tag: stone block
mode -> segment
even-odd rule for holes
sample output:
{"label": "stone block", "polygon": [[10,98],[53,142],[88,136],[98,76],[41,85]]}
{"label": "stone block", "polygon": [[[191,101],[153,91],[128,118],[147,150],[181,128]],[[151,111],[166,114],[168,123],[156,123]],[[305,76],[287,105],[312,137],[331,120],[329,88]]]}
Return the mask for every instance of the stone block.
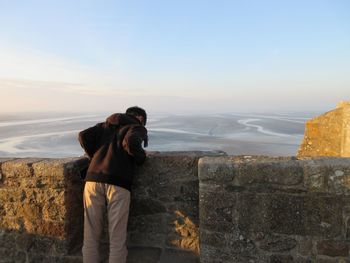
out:
{"label": "stone block", "polygon": [[294,186],[302,183],[303,179],[303,172],[302,168],[297,160],[275,160],[266,158],[266,160],[262,160],[253,162],[241,162],[234,165],[237,175],[235,179],[235,183],[242,186],[256,184],[269,184],[285,186]]}
{"label": "stone block", "polygon": [[231,247],[221,248],[208,246],[206,245],[201,246],[200,262],[211,263],[242,263],[269,263],[269,256],[259,255],[257,250],[255,248],[251,243],[247,245],[245,241],[235,241]]}
{"label": "stone block", "polygon": [[5,250],[11,250],[15,249],[14,243],[15,245],[16,232],[0,230],[0,248],[4,249]]}
{"label": "stone block", "polygon": [[163,247],[165,244],[166,235],[167,231],[167,223],[168,223],[166,214],[155,214],[151,215],[144,215],[131,217],[129,218],[128,231],[129,234],[128,243],[131,246],[148,246],[151,244],[156,247]]}
{"label": "stone block", "polygon": [[335,237],[341,235],[342,218],[341,218],[343,202],[341,198],[321,196],[300,196],[280,194],[271,195],[263,194],[250,194],[241,194],[238,198],[237,204],[238,222],[240,228],[248,232],[264,232],[281,234],[306,236],[310,235],[328,237]]}
{"label": "stone block", "polygon": [[350,249],[349,243],[340,241],[328,240],[325,240],[317,242],[317,251],[319,255],[324,255],[332,257],[348,257],[349,255],[349,247]]}
{"label": "stone block", "polygon": [[171,249],[164,249],[160,257],[159,263],[178,263],[180,262],[183,263],[199,263],[199,255],[190,251],[181,250]]}
{"label": "stone block", "polygon": [[[228,248],[229,249],[234,246],[238,243],[240,244],[244,244],[251,245],[252,241],[248,239],[247,239],[237,231],[231,233],[225,232],[219,232],[204,230],[201,229],[201,236],[200,240],[201,246],[209,246],[213,248],[220,249]],[[203,250],[200,251],[203,252]]]}
{"label": "stone block", "polygon": [[160,256],[162,252],[162,248],[148,247],[128,247],[128,254],[127,263],[141,263],[139,262],[146,263],[152,263],[159,262]]}
{"label": "stone block", "polygon": [[313,247],[313,242],[311,238],[312,237],[303,236],[299,236],[298,239],[298,254],[302,255],[303,256],[308,256],[315,255],[315,253]]}
{"label": "stone block", "polygon": [[[206,246],[210,246],[214,248],[223,248],[228,246],[230,244],[228,244],[226,236],[227,234],[221,232],[211,231],[205,230],[201,228],[201,236],[200,240],[201,244],[201,247]],[[232,241],[236,239],[234,238],[232,238]],[[231,236],[228,237],[231,238]]]}
{"label": "stone block", "polygon": [[83,259],[82,256],[65,256],[61,258],[62,262],[63,263],[83,263]]}
{"label": "stone block", "polygon": [[192,179],[193,180],[197,178],[197,166],[198,158],[197,156],[175,155],[169,155],[164,154],[160,155],[154,155],[148,158],[144,165],[139,169],[138,176],[135,177],[135,188],[140,184],[147,185],[169,185],[173,184],[178,181],[187,181]]}
{"label": "stone block", "polygon": [[345,238],[348,240],[350,240],[350,218],[347,218],[345,222],[346,222],[345,229]]}
{"label": "stone block", "polygon": [[263,240],[259,242],[259,248],[265,251],[270,252],[276,253],[284,252],[288,252],[294,249],[297,245],[297,241],[293,238],[287,236],[271,235],[267,235]]}
{"label": "stone block", "polygon": [[232,183],[236,175],[232,160],[228,158],[224,157],[204,157],[199,160],[198,165],[198,174],[200,182],[214,181],[217,183]]}
{"label": "stone block", "polygon": [[153,214],[164,213],[166,212],[166,208],[162,203],[157,200],[151,199],[136,199],[136,196],[131,203],[130,214],[130,216],[134,216],[149,215]]}
{"label": "stone block", "polygon": [[49,202],[43,204],[42,209],[42,218],[47,221],[55,221],[62,222],[66,219],[67,213],[66,215],[67,209],[66,207],[59,204],[57,204],[51,201],[47,201]]}
{"label": "stone block", "polygon": [[292,256],[290,255],[271,255],[270,258],[270,263],[293,263],[295,262]]}
{"label": "stone block", "polygon": [[168,183],[170,184],[150,185],[148,190],[148,194],[150,198],[156,199],[162,202],[175,202],[180,201],[185,202],[198,201],[198,180],[189,180],[187,181],[178,182]]}
{"label": "stone block", "polygon": [[27,226],[25,220],[25,224],[26,230],[30,233],[37,233],[37,234],[51,237],[64,238],[66,238],[67,233],[66,230],[66,225],[62,222],[54,222],[42,220],[38,221],[37,220],[34,224],[30,222]]}
{"label": "stone block", "polygon": [[36,235],[32,234],[23,233],[21,234],[16,235],[16,239],[15,243],[16,243],[18,249],[22,251],[27,251],[36,245],[35,244],[35,243],[37,239]]}
{"label": "stone block", "polygon": [[[79,258],[78,261],[72,261],[72,259],[68,257],[63,257],[47,255],[39,254],[33,254],[29,253],[28,256],[28,263],[35,263],[39,262],[44,263],[58,263],[79,262]],[[76,258],[73,259],[76,260]]]}
{"label": "stone block", "polygon": [[[30,189],[22,189],[21,188],[19,192],[15,192],[13,193],[15,194],[11,195],[11,199],[15,202],[32,203],[45,203],[51,200],[51,201],[54,200],[57,205],[60,205],[64,206],[66,201],[67,201],[67,191],[63,189],[61,190],[49,189],[45,188],[32,188]],[[79,202],[77,200],[79,197],[79,193],[75,191],[74,195],[76,196],[75,202]]]}
{"label": "stone block", "polygon": [[33,221],[37,221],[37,220],[42,218],[42,206],[37,204],[35,204],[25,203],[21,208],[21,212],[20,216],[21,216],[26,219],[24,220]]}
{"label": "stone block", "polygon": [[334,194],[345,195],[350,195],[350,158],[314,158],[312,159],[303,159],[301,163],[303,167],[305,179],[305,186],[309,191],[316,192],[330,193]]}
{"label": "stone block", "polygon": [[0,229],[2,229],[10,231],[17,231],[21,233],[24,231],[23,221],[20,219],[19,221],[16,217],[12,216],[3,216],[0,221]]}
{"label": "stone block", "polygon": [[14,202],[7,202],[9,203],[4,203],[4,205],[1,205],[0,203],[0,216],[5,216],[5,215],[10,217],[14,217],[18,215],[18,211],[20,210],[18,206],[19,205]]}
{"label": "stone block", "polygon": [[232,193],[222,192],[203,192],[200,189],[200,208],[199,213],[201,228],[214,231],[231,231],[234,227],[235,223],[233,218],[237,201],[236,194]]}
{"label": "stone block", "polygon": [[64,159],[44,159],[44,160],[34,163],[32,167],[36,177],[54,177],[62,179],[64,179],[64,166],[65,162]]}
{"label": "stone block", "polygon": [[35,174],[34,173],[33,165],[37,162],[41,161],[43,159],[34,158],[31,158],[27,159],[16,159],[2,163],[1,167],[2,173],[5,178],[17,177],[20,178],[27,177],[31,177]]}
{"label": "stone block", "polygon": [[73,184],[77,183],[80,184],[85,177],[89,163],[90,162],[88,158],[84,157],[82,158],[64,158],[63,167],[64,165],[64,171],[63,171],[65,179],[68,183]]}
{"label": "stone block", "polygon": [[340,260],[335,258],[331,258],[322,256],[317,256],[316,261],[314,262],[319,263],[346,263],[346,261],[344,260]]}
{"label": "stone block", "polygon": [[294,260],[295,263],[313,263],[315,262],[314,258],[310,257],[305,257],[297,256]]}
{"label": "stone block", "polygon": [[22,263],[26,262],[26,253],[21,251],[18,251],[14,249],[5,249],[0,247],[0,262],[3,263]]}

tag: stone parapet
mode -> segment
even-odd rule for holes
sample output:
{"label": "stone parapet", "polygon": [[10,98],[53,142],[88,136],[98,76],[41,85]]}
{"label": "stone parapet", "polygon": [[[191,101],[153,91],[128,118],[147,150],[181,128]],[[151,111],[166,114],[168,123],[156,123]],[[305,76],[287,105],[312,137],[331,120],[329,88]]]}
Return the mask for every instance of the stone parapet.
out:
{"label": "stone parapet", "polygon": [[[129,263],[143,262],[148,263],[186,263],[245,262],[350,262],[350,158],[273,158],[261,156],[217,157],[220,153],[173,153],[155,153],[150,155],[144,166],[137,171],[133,190],[128,230]],[[50,159],[0,159],[0,263],[20,262],[82,262],[81,254],[83,219],[82,197],[83,185],[80,174],[88,164],[88,160],[84,158]],[[101,253],[106,263],[108,252],[108,238],[106,230],[101,240]]]}
{"label": "stone parapet", "polygon": [[221,157],[219,158],[202,158],[199,162],[199,186],[201,258],[201,263],[230,262],[240,263],[253,262],[348,262],[350,245],[350,202],[350,158],[330,158],[308,159],[256,157]]}
{"label": "stone parapet", "polygon": [[[80,174],[88,164],[88,160],[84,158],[46,159],[10,159],[0,158],[0,262],[82,262],[81,252],[83,232],[83,214],[82,199],[83,183]],[[198,173],[197,164],[199,158],[208,155],[219,155],[223,153],[187,152],[174,152],[172,153],[155,153],[150,155],[144,166],[137,171],[133,189],[128,231],[129,263],[138,262],[178,262],[191,263],[198,262],[199,254],[198,181]],[[108,254],[108,236],[105,229],[101,242],[101,254],[106,262]]]}

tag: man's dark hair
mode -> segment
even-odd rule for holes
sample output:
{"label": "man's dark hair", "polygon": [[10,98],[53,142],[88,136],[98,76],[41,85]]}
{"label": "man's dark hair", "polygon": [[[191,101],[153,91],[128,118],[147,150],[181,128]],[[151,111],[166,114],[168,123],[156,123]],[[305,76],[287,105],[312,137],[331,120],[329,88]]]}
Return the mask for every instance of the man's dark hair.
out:
{"label": "man's dark hair", "polygon": [[145,110],[137,106],[132,106],[134,107],[129,107],[126,111],[126,113],[127,115],[131,115],[136,117],[137,116],[142,116],[144,119],[144,125],[146,125],[147,119],[147,115]]}

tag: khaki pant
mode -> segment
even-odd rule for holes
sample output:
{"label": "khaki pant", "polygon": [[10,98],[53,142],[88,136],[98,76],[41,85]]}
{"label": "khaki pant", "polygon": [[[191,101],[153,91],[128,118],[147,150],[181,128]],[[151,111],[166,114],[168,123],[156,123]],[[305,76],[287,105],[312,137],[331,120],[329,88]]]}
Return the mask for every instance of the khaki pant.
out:
{"label": "khaki pant", "polygon": [[126,241],[127,233],[127,225],[129,212],[130,198],[130,192],[123,188],[113,185],[102,183],[90,182],[86,182],[84,190],[84,239],[82,252],[83,254],[83,263],[99,263],[101,259],[99,255],[99,243],[103,227],[103,214],[107,205],[109,239],[110,248],[109,255],[109,263],[125,263],[127,255]]}

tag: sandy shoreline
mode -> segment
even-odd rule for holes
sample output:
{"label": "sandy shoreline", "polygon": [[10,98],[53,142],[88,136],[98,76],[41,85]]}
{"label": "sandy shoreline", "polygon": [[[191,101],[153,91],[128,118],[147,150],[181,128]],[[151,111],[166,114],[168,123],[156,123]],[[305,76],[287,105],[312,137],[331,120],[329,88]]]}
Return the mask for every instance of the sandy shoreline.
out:
{"label": "sandy shoreline", "polygon": [[[295,116],[263,115],[216,114],[214,115],[168,115],[151,116],[147,126],[149,133],[149,151],[188,151],[197,150],[204,151],[219,150],[224,151],[230,155],[275,155],[286,156],[295,155],[303,136],[304,128],[304,117]],[[60,157],[81,156],[83,152],[77,140],[78,132],[105,120],[106,116],[100,115],[87,114],[83,115],[46,116],[40,116],[40,118],[16,118],[12,120],[0,120],[0,155],[4,157],[10,156],[19,157]]]}

